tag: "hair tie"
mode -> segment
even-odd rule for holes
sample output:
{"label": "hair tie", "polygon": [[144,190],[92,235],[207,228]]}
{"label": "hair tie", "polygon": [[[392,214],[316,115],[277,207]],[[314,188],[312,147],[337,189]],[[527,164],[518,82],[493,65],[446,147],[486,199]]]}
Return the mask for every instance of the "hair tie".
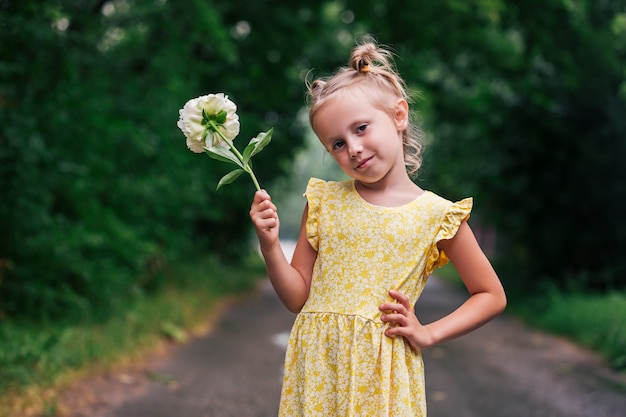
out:
{"label": "hair tie", "polygon": [[361,73],[367,73],[371,72],[371,68],[370,67],[367,63],[360,66],[359,71]]}

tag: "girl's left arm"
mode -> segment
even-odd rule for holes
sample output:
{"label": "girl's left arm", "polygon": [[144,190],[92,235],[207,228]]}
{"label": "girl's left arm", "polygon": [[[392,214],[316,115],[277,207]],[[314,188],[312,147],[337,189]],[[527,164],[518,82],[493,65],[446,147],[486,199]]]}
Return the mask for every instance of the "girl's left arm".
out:
{"label": "girl's left arm", "polygon": [[433,344],[452,339],[467,333],[481,326],[502,312],[506,305],[506,296],[502,285],[494,269],[479,245],[472,231],[467,222],[463,220],[455,236],[451,239],[439,242],[439,248],[444,251],[456,269],[470,294],[469,298],[457,309],[446,317],[427,325]]}
{"label": "girl's left arm", "polygon": [[451,239],[439,242],[439,248],[444,251],[458,272],[470,294],[469,298],[458,308],[448,315],[436,321],[423,326],[416,317],[407,297],[396,291],[390,291],[390,294],[398,303],[385,303],[380,306],[380,310],[391,312],[383,315],[382,321],[396,323],[395,327],[390,328],[385,332],[389,336],[404,336],[415,348],[426,348],[463,335],[479,327],[503,311],[506,305],[506,296],[501,283],[491,264],[480,247],[469,225],[463,220],[455,236]]}

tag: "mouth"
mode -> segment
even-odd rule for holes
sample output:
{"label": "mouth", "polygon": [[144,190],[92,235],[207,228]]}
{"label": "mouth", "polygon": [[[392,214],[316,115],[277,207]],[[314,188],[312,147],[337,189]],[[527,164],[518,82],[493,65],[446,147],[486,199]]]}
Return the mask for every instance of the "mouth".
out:
{"label": "mouth", "polygon": [[369,157],[359,161],[355,166],[354,169],[357,170],[363,169],[369,165],[369,163],[373,158],[373,156],[372,156],[370,157]]}

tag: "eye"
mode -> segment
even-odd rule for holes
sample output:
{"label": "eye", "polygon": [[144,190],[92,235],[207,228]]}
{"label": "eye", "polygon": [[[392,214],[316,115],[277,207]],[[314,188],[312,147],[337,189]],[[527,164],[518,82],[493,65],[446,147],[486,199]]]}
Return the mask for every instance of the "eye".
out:
{"label": "eye", "polygon": [[340,149],[345,145],[345,141],[343,140],[336,140],[332,145],[332,150],[336,150]]}
{"label": "eye", "polygon": [[356,129],[356,132],[359,134],[364,132],[367,128],[367,125],[365,124],[361,124],[363,125],[359,125]]}

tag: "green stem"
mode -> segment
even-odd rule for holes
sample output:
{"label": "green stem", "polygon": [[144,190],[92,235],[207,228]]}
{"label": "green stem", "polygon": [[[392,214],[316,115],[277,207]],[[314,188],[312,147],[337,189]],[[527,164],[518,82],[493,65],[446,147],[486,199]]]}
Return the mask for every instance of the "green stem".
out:
{"label": "green stem", "polygon": [[221,139],[225,141],[238,159],[240,160],[243,166],[244,171],[246,171],[250,176],[252,180],[257,191],[261,191],[261,188],[254,173],[252,169],[248,163],[244,163],[243,155],[239,152],[232,142],[232,141],[225,137],[223,133],[219,130],[217,125],[214,120],[210,120],[209,122],[211,129],[221,137]]}

